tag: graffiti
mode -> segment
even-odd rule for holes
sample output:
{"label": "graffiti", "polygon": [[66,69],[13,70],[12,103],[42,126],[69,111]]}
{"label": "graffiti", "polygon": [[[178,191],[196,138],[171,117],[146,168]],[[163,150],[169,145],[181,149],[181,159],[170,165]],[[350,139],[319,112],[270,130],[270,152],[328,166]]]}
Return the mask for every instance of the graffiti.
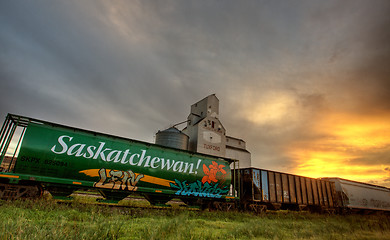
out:
{"label": "graffiti", "polygon": [[136,176],[134,172],[130,170],[126,171],[115,170],[111,170],[107,173],[106,169],[102,167],[99,171],[99,175],[100,179],[99,181],[94,183],[94,187],[103,188],[113,189],[118,190],[123,190],[136,191],[137,189],[136,185],[140,179],[144,177],[144,175],[140,174]]}
{"label": "graffiti", "polygon": [[215,184],[206,182],[204,184],[200,181],[199,180],[195,182],[187,184],[187,181],[180,182],[180,181],[176,179],[175,184],[171,183],[170,184],[171,188],[177,190],[175,194],[177,195],[186,196],[204,197],[215,198],[221,198],[223,194],[224,195],[227,194],[229,190],[227,186],[223,187],[225,188],[220,188],[218,183]]}
{"label": "graffiti", "polygon": [[212,164],[207,167],[204,163],[203,166],[203,170],[205,175],[202,179],[202,181],[198,180],[196,182],[188,183],[185,181],[180,182],[179,180],[175,179],[175,183],[169,183],[172,189],[176,190],[176,195],[187,196],[203,197],[216,198],[220,198],[225,195],[230,191],[226,185],[222,188],[218,182],[219,180],[221,183],[225,182],[226,172],[223,168],[226,166],[222,164],[220,166],[216,161],[212,161]]}
{"label": "graffiti", "polygon": [[204,163],[203,166],[203,170],[205,174],[205,175],[202,179],[202,183],[209,183],[209,184],[213,182],[216,183],[218,182],[218,179],[222,180],[222,182],[224,182],[226,173],[228,173],[222,168],[226,166],[224,165],[218,165],[218,163],[214,161],[213,160],[211,166],[210,164],[208,169]]}

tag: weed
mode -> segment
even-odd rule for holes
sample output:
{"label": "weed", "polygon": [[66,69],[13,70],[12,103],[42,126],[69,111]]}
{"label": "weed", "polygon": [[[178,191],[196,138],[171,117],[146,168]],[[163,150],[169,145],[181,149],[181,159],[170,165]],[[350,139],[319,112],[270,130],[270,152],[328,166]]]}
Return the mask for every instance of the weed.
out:
{"label": "weed", "polygon": [[215,212],[187,210],[182,208],[163,209],[113,208],[106,205],[99,205],[89,204],[90,200],[79,197],[67,204],[61,204],[51,199],[16,201],[12,202],[6,201],[0,201],[0,239],[157,239],[273,239],[390,239],[390,217],[383,215],[350,215],[346,216],[334,215],[323,215],[300,212],[278,211],[260,215],[243,212]]}

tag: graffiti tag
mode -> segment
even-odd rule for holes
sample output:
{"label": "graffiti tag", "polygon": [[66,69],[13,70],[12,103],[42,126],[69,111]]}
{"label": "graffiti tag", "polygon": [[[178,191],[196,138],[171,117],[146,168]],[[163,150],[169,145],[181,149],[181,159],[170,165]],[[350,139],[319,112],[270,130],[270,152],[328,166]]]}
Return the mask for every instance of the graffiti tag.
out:
{"label": "graffiti tag", "polygon": [[187,184],[187,181],[180,182],[180,181],[176,179],[175,184],[171,183],[170,184],[171,188],[177,190],[175,194],[177,195],[186,196],[204,197],[217,198],[221,198],[223,194],[224,195],[227,194],[229,190],[227,186],[223,188],[219,188],[217,182],[216,184],[207,182],[203,184],[199,180],[195,182]]}
{"label": "graffiti tag", "polygon": [[111,170],[107,173],[106,169],[102,167],[99,171],[99,177],[100,177],[99,181],[94,183],[94,187],[103,188],[113,189],[118,190],[123,190],[136,191],[137,189],[136,185],[140,179],[144,177],[144,175],[140,174],[136,176],[134,172],[130,170],[126,171],[115,170]]}

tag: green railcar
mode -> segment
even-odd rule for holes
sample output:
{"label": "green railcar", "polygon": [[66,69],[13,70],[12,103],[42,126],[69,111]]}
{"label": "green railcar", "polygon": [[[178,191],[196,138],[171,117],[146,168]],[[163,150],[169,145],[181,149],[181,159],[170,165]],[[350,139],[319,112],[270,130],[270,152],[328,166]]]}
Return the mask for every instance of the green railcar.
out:
{"label": "green railcar", "polygon": [[[203,203],[217,200],[222,201],[238,199],[237,191],[234,186],[235,178],[231,166],[236,166],[233,160],[179,150],[125,138],[75,128],[44,121],[16,115],[8,114],[1,131],[0,152],[1,169],[0,176],[1,185],[0,194],[1,198],[18,197],[39,194],[41,187],[49,191],[54,197],[59,198],[67,197],[77,189],[96,188],[107,201],[118,201],[135,192],[143,194],[152,204],[162,204],[175,197],[180,198],[189,203]],[[27,191],[15,188],[15,186],[24,186]]]}

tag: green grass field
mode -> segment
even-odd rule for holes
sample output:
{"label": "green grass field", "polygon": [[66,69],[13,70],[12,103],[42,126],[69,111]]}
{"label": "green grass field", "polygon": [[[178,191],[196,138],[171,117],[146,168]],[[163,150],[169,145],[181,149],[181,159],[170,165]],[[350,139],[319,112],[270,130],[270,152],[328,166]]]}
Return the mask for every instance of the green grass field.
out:
{"label": "green grass field", "polygon": [[0,239],[137,239],[287,239],[390,239],[390,217],[381,215],[350,215],[346,216],[334,215],[321,215],[304,212],[288,212],[284,211],[270,212],[260,215],[238,212],[213,212],[188,210],[177,208],[167,209],[114,208],[102,205],[85,204],[84,198],[78,198],[70,204],[61,204],[51,199],[32,200],[11,202],[7,201],[0,201]]}

